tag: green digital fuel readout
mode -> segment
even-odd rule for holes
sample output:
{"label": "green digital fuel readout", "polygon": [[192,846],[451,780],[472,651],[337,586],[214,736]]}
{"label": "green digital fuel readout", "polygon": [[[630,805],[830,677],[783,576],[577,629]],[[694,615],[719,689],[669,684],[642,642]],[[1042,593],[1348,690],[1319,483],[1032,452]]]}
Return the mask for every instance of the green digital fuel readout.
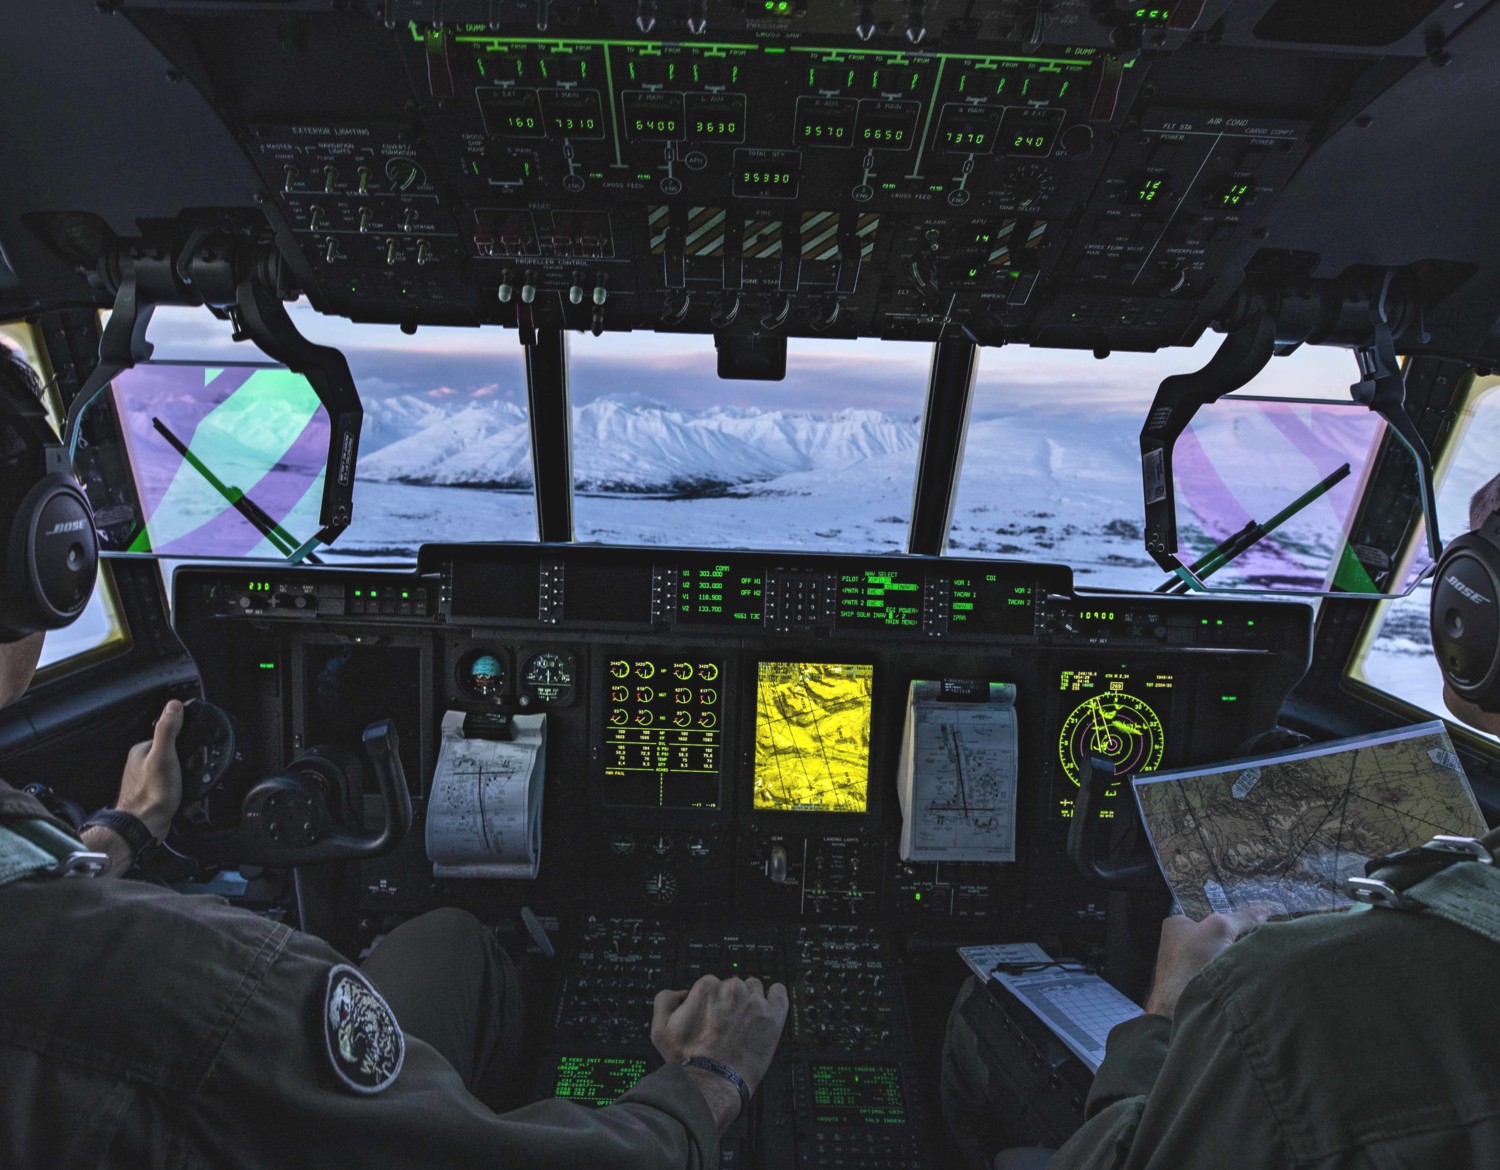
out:
{"label": "green digital fuel readout", "polygon": [[993,150],[1004,109],[998,106],[950,103],[945,105],[936,130],[936,147],[945,153],[988,154]]}
{"label": "green digital fuel readout", "polygon": [[842,574],[839,579],[838,624],[875,624],[892,627],[921,627],[921,585],[919,580],[890,570],[869,570]]}
{"label": "green digital fuel readout", "polygon": [[734,153],[734,164],[731,181],[731,192],[737,198],[759,199],[764,198],[797,198],[800,181],[800,154],[796,151],[749,149],[737,149]]}
{"label": "green digital fuel readout", "polygon": [[856,100],[841,98],[812,98],[804,96],[798,98],[794,131],[794,144],[798,146],[848,148],[854,145],[859,104]]}
{"label": "green digital fuel readout", "polygon": [[746,119],[745,96],[740,94],[690,94],[686,96],[687,140],[691,142],[712,143],[738,143],[744,141]]}
{"label": "green digital fuel readout", "polygon": [[625,137],[633,141],[664,141],[677,140],[684,137],[685,118],[682,93],[672,92],[628,91],[621,94]]}

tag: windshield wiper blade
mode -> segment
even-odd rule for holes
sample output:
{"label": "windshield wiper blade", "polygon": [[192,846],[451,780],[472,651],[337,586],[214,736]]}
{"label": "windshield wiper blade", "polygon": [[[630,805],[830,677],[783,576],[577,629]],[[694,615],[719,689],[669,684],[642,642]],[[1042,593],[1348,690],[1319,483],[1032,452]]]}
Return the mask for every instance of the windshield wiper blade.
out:
{"label": "windshield wiper blade", "polygon": [[[290,558],[301,544],[245,493],[236,487],[225,485],[160,419],[153,416],[151,420],[153,427],[220,495],[264,537],[270,541],[284,556]],[[309,553],[303,558],[307,563],[318,564],[322,563],[314,554]]]}
{"label": "windshield wiper blade", "polygon": [[[1329,491],[1351,473],[1351,465],[1346,462],[1263,524],[1252,519],[1241,529],[1234,533],[1187,567],[1187,571],[1199,583],[1244,553],[1292,517]],[[1194,586],[1190,579],[1171,576],[1153,591],[1160,593],[1186,593]]]}

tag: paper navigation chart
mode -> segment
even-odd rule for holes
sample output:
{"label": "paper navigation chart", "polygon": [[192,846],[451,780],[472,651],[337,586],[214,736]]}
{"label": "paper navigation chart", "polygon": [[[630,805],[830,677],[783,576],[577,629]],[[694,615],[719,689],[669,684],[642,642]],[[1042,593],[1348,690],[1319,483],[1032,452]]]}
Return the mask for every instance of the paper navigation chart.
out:
{"label": "paper navigation chart", "polygon": [[426,846],[436,877],[536,878],[539,866],[541,843],[541,813],[545,756],[545,715],[517,715],[512,720],[513,740],[466,738],[463,733],[464,712],[447,711],[442,724],[440,753],[428,803]]}
{"label": "paper navigation chart", "polygon": [[1423,844],[1438,834],[1477,836],[1486,832],[1485,823],[1441,720],[1412,727],[1205,769],[1181,769],[1136,777],[1132,783],[1161,869],[1184,912],[1195,919],[1255,903],[1267,904],[1276,918],[1349,906],[1338,885],[1344,877],[1361,875],[1369,858]]}
{"label": "paper navigation chart", "polygon": [[913,681],[910,686],[897,783],[903,814],[900,855],[903,860],[999,862],[1015,860],[1015,813],[1018,759],[1014,685],[973,680]]}

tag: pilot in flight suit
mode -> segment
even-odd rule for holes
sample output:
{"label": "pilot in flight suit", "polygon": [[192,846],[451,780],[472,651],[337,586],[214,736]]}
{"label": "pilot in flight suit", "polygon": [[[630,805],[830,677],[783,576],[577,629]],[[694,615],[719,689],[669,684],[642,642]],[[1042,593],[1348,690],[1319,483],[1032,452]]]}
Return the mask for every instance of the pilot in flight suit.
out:
{"label": "pilot in flight suit", "polygon": [[[465,1024],[461,1002],[425,1013],[412,980],[382,980],[379,961],[357,971],[319,940],[208,897],[184,896],[140,882],[77,878],[28,878],[0,888],[0,1165],[7,1167],[363,1167],[709,1167],[717,1164],[718,1132],[714,1114],[689,1071],[671,1063],[645,1077],[614,1106],[600,1110],[549,1100],[501,1116],[468,1091],[492,1050],[514,1042],[514,1023],[492,1009],[506,975],[478,922],[460,911],[438,911],[393,933],[376,953],[394,943],[393,970],[424,954],[437,973],[464,987],[478,1025]],[[31,797],[0,784],[0,825],[47,815]],[[427,1015],[434,1044],[418,1037]]]}
{"label": "pilot in flight suit", "polygon": [[[0,1167],[17,1170],[87,1167],[357,1167],[700,1168],[717,1166],[719,1142],[770,1064],[788,1007],[784,986],[705,976],[690,990],[658,993],[650,1038],[667,1061],[606,1109],[549,1099],[501,1116],[478,1099],[487,1072],[515,1055],[520,1024],[513,970],[488,930],[461,910],[436,911],[396,928],[358,970],[320,940],[214,899],[106,877],[48,876],[65,859],[118,873],[134,860],[127,835],[164,837],[182,796],[175,746],[183,709],[172,701],[159,719],[153,742],[132,749],[122,782],[116,825],[85,825],[82,844],[33,797],[0,782]],[[41,651],[41,635],[0,637],[0,706],[24,692]],[[0,492],[23,492],[13,446],[0,446]],[[0,374],[36,394],[31,374],[0,345]]]}
{"label": "pilot in flight suit", "polygon": [[[1493,993],[1500,956],[1500,865],[1469,862],[1446,870],[1465,883],[1464,926],[1437,914],[1364,908],[1259,927],[1253,914],[1167,919],[1147,1014],[1115,1027],[1085,1105],[1085,1123],[1049,1161],[1041,1151],[1010,1150],[996,1160],[999,1167],[1045,1166],[1050,1170],[1147,1170],[1405,1167],[1441,1170],[1500,1166],[1500,1000]],[[961,1008],[969,995],[986,993],[971,979],[951,1012],[942,1068],[944,1112],[970,1167],[985,1168],[1007,1136],[988,1092],[990,1077]],[[1447,693],[1446,702],[1466,721],[1500,736],[1500,714],[1486,712]],[[1499,475],[1477,493],[1471,506],[1471,529],[1500,507]]]}

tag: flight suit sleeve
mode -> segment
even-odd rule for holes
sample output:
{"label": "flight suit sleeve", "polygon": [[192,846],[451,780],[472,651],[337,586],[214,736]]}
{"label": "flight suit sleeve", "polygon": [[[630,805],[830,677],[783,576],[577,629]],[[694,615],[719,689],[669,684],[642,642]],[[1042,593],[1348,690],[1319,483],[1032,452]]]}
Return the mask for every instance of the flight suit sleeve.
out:
{"label": "flight suit sleeve", "polygon": [[1085,1123],[1054,1157],[1048,1170],[1161,1170],[1190,1165],[1225,1165],[1241,1170],[1281,1170],[1292,1161],[1229,1019],[1236,1007],[1226,999],[1233,982],[1232,964],[1215,962],[1185,987],[1173,1022],[1159,1016],[1143,1016],[1116,1027],[1109,1036],[1106,1055],[1086,1103]]}
{"label": "flight suit sleeve", "polygon": [[407,1035],[399,1071],[376,1091],[351,1086],[337,1068],[325,1031],[331,973],[339,966],[339,957],[314,938],[287,932],[248,995],[193,1104],[190,1137],[206,1165],[356,1167],[366,1170],[441,1166],[448,1170],[513,1167],[618,1170],[706,1170],[718,1164],[717,1129],[705,1099],[683,1069],[667,1065],[643,1079],[613,1106],[597,1109],[562,1101],[543,1101],[504,1115],[494,1113],[467,1091],[459,1074],[428,1044]]}

